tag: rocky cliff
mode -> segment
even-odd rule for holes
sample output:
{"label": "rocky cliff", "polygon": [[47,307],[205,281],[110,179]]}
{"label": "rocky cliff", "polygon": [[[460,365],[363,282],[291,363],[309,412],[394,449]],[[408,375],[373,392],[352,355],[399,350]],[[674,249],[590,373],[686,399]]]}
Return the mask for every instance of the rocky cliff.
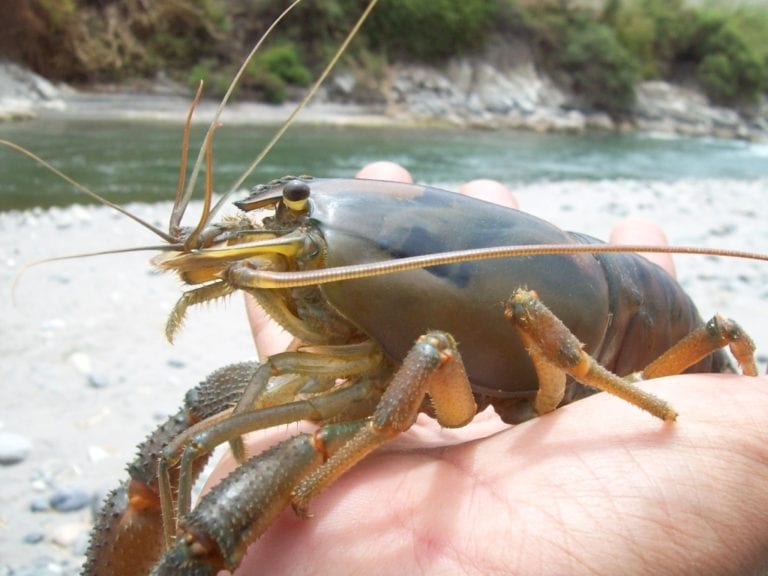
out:
{"label": "rocky cliff", "polygon": [[[508,127],[538,131],[635,130],[699,136],[706,135],[729,138],[762,139],[768,135],[768,106],[765,101],[748,113],[712,104],[701,91],[693,87],[661,81],[642,82],[636,86],[636,103],[631,115],[620,119],[612,118],[604,112],[591,110],[576,96],[560,86],[535,66],[532,55],[525,45],[505,43],[491,46],[481,55],[456,58],[439,68],[416,64],[401,65],[391,68],[387,79],[381,88],[380,97],[386,104],[388,114],[396,118],[415,119],[428,123],[441,122],[487,128]],[[332,97],[353,100],[360,98],[354,76],[341,74],[334,79],[330,89]]]}
{"label": "rocky cliff", "polygon": [[[748,113],[711,104],[703,93],[693,87],[661,81],[642,82],[636,88],[637,97],[633,113],[626,117],[618,119],[587,107],[575,96],[537,68],[530,52],[524,44],[492,44],[483,54],[453,58],[440,68],[418,64],[401,64],[390,67],[383,82],[373,90],[350,73],[339,73],[331,79],[321,97],[326,101],[363,105],[370,111],[400,123],[449,124],[486,128],[512,128],[539,131],[579,132],[589,130],[635,130],[687,135],[764,140],[768,134],[768,105],[765,100]],[[28,119],[41,112],[66,111],[75,92],[67,86],[55,86],[43,78],[10,62],[0,62],[0,120]],[[145,90],[168,93],[168,83],[164,80],[157,90],[144,86]],[[186,89],[178,87],[180,94]]]}

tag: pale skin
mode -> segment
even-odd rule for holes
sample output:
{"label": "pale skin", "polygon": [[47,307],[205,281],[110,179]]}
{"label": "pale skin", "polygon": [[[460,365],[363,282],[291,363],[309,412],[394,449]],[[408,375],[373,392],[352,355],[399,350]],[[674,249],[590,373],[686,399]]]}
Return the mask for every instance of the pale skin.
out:
{"label": "pale skin", "polygon": [[[691,375],[651,380],[643,386],[672,404],[680,414],[676,423],[664,423],[607,394],[598,394],[516,427],[505,426],[487,411],[462,430],[441,430],[424,417],[391,450],[382,450],[362,462],[311,504],[312,519],[302,521],[288,509],[249,551],[237,574],[620,574],[758,574],[768,569],[768,379],[725,375]],[[292,340],[249,302],[249,316],[260,357],[283,350]],[[663,231],[635,220],[616,229],[611,241],[653,244],[664,242]],[[485,180],[468,184],[460,191],[509,206],[515,201],[503,184]],[[248,438],[248,451],[253,454],[298,431],[297,425],[255,433]],[[357,175],[361,177],[408,181],[410,175],[399,166],[379,162]],[[213,483],[231,471],[235,462],[225,456],[211,478]],[[655,255],[660,265],[674,273],[670,257]]]}

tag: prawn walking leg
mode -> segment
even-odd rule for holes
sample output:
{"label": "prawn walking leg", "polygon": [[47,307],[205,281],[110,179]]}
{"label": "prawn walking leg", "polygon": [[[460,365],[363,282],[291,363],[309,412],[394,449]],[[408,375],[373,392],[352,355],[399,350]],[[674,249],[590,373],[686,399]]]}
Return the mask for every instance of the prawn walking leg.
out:
{"label": "prawn walking leg", "polygon": [[567,375],[588,386],[611,393],[664,420],[671,421],[676,419],[677,413],[668,403],[637,387],[634,382],[652,378],[680,373],[714,351],[728,345],[745,373],[754,376],[757,372],[754,356],[755,346],[751,339],[734,321],[716,316],[705,325],[695,330],[642,370],[621,378],[603,367],[582,349],[582,345],[569,329],[541,302],[534,291],[518,289],[507,302],[504,316],[512,322],[532,360],[539,380],[539,388],[534,401],[534,408],[539,415],[550,412],[558,406],[564,397]]}
{"label": "prawn walking leg", "polygon": [[308,502],[377,447],[411,427],[421,409],[426,395],[430,396],[437,420],[445,427],[461,427],[468,423],[476,414],[476,404],[455,342],[451,336],[444,332],[433,331],[419,338],[386,389],[371,418],[364,421],[359,431],[330,457],[328,461],[309,476],[294,490],[293,509],[301,516],[308,516]]}
{"label": "prawn walking leg", "polygon": [[[421,410],[425,395],[430,395],[438,421],[446,427],[462,427],[475,415],[476,406],[463,365],[452,337],[445,332],[430,332],[419,339],[387,387],[372,417],[343,423],[325,425],[312,435],[300,434],[249,460],[202,498],[199,504],[179,521],[179,537],[174,546],[163,558],[152,574],[175,574],[180,573],[213,574],[220,569],[233,569],[238,565],[248,545],[261,535],[290,502],[300,515],[307,516],[308,501],[377,447],[410,427]],[[241,511],[234,515],[221,514],[222,503]]]}
{"label": "prawn walking leg", "polygon": [[710,321],[687,336],[650,364],[640,374],[641,379],[648,379],[681,373],[686,369],[714,351],[727,345],[741,367],[744,375],[757,376],[758,372],[755,357],[756,346],[750,336],[734,320],[715,315]]}

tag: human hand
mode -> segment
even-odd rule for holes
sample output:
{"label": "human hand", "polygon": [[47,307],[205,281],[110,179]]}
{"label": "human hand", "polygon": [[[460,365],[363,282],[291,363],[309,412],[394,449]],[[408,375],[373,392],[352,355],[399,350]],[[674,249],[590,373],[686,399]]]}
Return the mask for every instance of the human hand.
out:
{"label": "human hand", "polygon": [[[368,457],[310,504],[314,518],[302,521],[289,511],[281,515],[260,540],[253,544],[237,573],[316,574],[512,573],[517,574],[747,574],[767,569],[768,560],[768,379],[725,375],[689,375],[648,381],[643,387],[670,402],[681,414],[676,423],[661,423],[632,406],[606,394],[598,394],[516,427],[503,426],[488,411],[462,430],[440,430],[425,416],[404,436],[413,444],[436,443],[442,446],[418,450],[381,450]],[[252,434],[248,441],[249,452],[257,453],[298,431],[292,426]],[[275,353],[291,339],[276,342],[279,329],[264,325],[257,313],[255,332],[259,352]],[[623,226],[611,239],[631,243],[654,243],[657,232],[635,223]],[[486,199],[509,205],[508,190],[483,180],[478,187]],[[231,458],[224,458],[213,475],[219,479],[235,466]],[[402,180],[404,176],[378,172],[373,177]],[[662,254],[661,266],[672,262]]]}

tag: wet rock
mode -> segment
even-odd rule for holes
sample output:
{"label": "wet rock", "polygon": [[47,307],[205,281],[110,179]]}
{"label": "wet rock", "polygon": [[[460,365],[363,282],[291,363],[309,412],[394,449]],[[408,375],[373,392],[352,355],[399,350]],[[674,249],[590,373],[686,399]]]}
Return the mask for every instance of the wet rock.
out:
{"label": "wet rock", "polygon": [[24,461],[28,456],[32,449],[32,445],[31,441],[22,435],[10,432],[0,431],[0,464],[5,465],[12,465]]}
{"label": "wet rock", "polygon": [[40,109],[62,109],[65,105],[60,92],[55,86],[40,76],[13,63],[0,59],[0,120],[16,120],[34,118]]}
{"label": "wet rock", "polygon": [[[522,42],[506,39],[493,42],[480,54],[456,57],[438,67],[406,62],[393,67],[386,83],[378,88],[380,100],[386,103],[388,114],[404,119],[490,128],[502,127],[547,132],[563,132],[636,130],[693,136],[707,135],[730,138],[755,139],[765,135],[768,124],[768,105],[762,104],[757,110],[743,114],[736,110],[715,105],[697,88],[660,81],[641,82],[636,87],[636,104],[632,112],[620,121],[585,105],[580,97],[556,83],[536,66],[530,47]],[[340,102],[354,101],[365,88],[354,75],[342,73],[332,80],[327,96]]]}
{"label": "wet rock", "polygon": [[452,59],[445,67],[435,68],[423,65],[411,64],[400,66],[394,73],[389,101],[405,113],[426,119],[435,119],[476,126],[526,128],[541,131],[560,130],[571,131],[584,129],[585,121],[582,113],[574,113],[569,103],[569,96],[536,69],[529,48],[521,43],[498,43],[489,47],[483,55]]}
{"label": "wet rock", "polygon": [[66,512],[76,511],[84,508],[90,504],[91,500],[91,495],[86,491],[76,487],[61,487],[49,499],[49,505],[57,511]]}
{"label": "wet rock", "polygon": [[645,131],[655,131],[667,133],[676,133],[694,136],[709,135],[732,138],[749,138],[753,129],[735,110],[711,104],[703,93],[691,88],[675,85],[661,81],[647,81],[639,84],[636,88],[637,100],[635,110],[635,119],[637,127]]}
{"label": "wet rock", "polygon": [[592,113],[585,116],[586,126],[588,130],[602,131],[606,132],[616,130],[617,127],[615,123],[607,113]]}

